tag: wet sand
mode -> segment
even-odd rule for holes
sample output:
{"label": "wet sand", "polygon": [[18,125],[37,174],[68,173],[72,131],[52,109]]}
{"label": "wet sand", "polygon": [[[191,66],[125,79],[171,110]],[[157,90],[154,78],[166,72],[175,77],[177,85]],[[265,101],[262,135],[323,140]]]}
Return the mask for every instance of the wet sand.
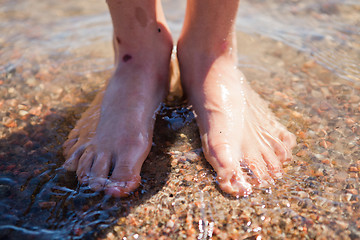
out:
{"label": "wet sand", "polygon": [[[74,174],[65,172],[60,166],[64,162],[61,147],[69,132],[111,72],[113,56],[111,48],[111,26],[105,3],[97,1],[76,1],[72,7],[54,1],[40,2],[30,0],[25,2],[5,1],[0,28],[6,34],[0,37],[1,64],[0,73],[0,220],[0,238],[13,239],[234,239],[360,239],[360,197],[359,193],[360,173],[360,84],[356,66],[344,68],[354,62],[359,62],[359,36],[348,31],[343,37],[343,43],[337,45],[326,35],[311,40],[312,46],[321,46],[312,53],[261,32],[238,31],[239,68],[244,72],[254,89],[266,100],[280,121],[297,136],[298,146],[293,150],[294,159],[284,167],[285,177],[270,189],[258,189],[249,197],[236,199],[222,192],[215,183],[215,173],[202,155],[198,131],[191,108],[184,103],[170,107],[164,105],[157,118],[153,148],[143,167],[141,187],[128,198],[116,199],[90,191],[88,187],[79,185]],[[345,23],[355,17],[359,6],[336,5],[310,8],[309,16],[317,15],[323,21],[335,18]],[[335,53],[340,52],[339,64],[332,68],[319,58],[323,46],[329,46]],[[260,12],[264,7],[258,0],[251,10]],[[301,4],[294,4],[294,9],[303,9]],[[174,12],[174,23],[180,20]],[[173,1],[164,1],[170,6]]]}

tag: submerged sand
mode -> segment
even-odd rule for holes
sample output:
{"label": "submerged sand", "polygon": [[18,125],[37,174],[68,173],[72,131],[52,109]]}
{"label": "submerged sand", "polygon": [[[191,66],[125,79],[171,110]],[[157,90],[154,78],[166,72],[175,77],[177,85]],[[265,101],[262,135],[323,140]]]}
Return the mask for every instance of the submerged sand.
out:
{"label": "submerged sand", "polygon": [[[285,34],[281,27],[269,32],[259,26],[257,30],[239,27],[239,67],[245,74],[253,87],[269,104],[281,123],[297,136],[298,146],[293,150],[294,159],[284,167],[285,177],[270,189],[257,189],[250,197],[237,199],[223,193],[217,186],[214,172],[203,156],[194,115],[186,102],[169,107],[164,104],[157,118],[153,148],[143,167],[141,187],[128,198],[116,199],[91,191],[85,186],[79,185],[74,174],[65,172],[61,167],[64,160],[60,149],[67,135],[112,71],[111,26],[104,1],[77,0],[70,5],[51,0],[45,2],[29,0],[29,1],[5,1],[2,5],[0,45],[1,56],[0,83],[0,238],[8,239],[170,239],[360,239],[360,203],[359,199],[360,167],[360,104],[359,59],[359,37],[356,31],[359,5],[350,1],[336,2],[326,6],[326,1],[313,4],[308,1],[285,3],[255,1],[252,5],[244,0],[241,13],[260,13],[269,8],[268,15],[260,15],[258,21],[284,9],[293,9],[294,19],[316,19],[310,22],[320,35]],[[176,34],[183,17],[172,7],[183,3],[167,0],[165,9],[172,15],[171,24]],[[337,20],[339,24],[324,31],[323,23]],[[256,25],[244,14],[245,23]]]}

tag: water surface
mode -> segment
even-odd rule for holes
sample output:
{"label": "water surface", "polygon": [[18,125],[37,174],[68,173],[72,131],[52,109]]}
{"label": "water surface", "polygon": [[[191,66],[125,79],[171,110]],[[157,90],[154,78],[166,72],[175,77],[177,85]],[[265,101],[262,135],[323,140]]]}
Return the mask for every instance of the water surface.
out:
{"label": "water surface", "polygon": [[[360,43],[360,5],[358,1],[345,0],[323,1],[242,1],[238,16],[239,68],[244,72],[254,89],[267,100],[280,121],[297,136],[298,146],[293,150],[294,160],[284,167],[286,176],[270,189],[258,189],[249,197],[236,199],[224,194],[215,183],[215,174],[203,157],[197,128],[191,108],[185,104],[173,107],[163,106],[157,119],[153,148],[143,167],[141,187],[127,199],[116,199],[91,191],[77,182],[75,174],[66,172],[60,167],[64,160],[61,151],[61,145],[77,120],[110,75],[112,70],[111,25],[105,1],[81,0],[65,3],[53,0],[43,1],[2,0],[0,6],[0,107],[0,237],[6,239],[94,239],[98,238],[121,239],[159,239],[160,235],[167,239],[273,239],[296,238],[325,239],[360,239],[359,195],[360,143],[360,74],[359,69]],[[170,27],[175,37],[179,35],[183,19],[185,1],[165,0],[164,4]]]}

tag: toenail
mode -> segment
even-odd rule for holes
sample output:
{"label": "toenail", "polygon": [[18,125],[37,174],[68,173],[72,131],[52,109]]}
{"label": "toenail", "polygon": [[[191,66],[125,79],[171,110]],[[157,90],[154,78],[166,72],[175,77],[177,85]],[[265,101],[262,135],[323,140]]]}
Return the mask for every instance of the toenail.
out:
{"label": "toenail", "polygon": [[111,183],[106,186],[108,187],[116,187],[125,188],[127,186],[127,182],[113,182],[115,183]]}

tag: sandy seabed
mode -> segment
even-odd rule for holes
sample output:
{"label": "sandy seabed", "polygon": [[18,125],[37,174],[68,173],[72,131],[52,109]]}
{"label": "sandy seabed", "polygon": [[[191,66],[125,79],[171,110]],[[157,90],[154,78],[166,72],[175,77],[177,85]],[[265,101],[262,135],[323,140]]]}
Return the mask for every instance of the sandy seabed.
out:
{"label": "sandy seabed", "polygon": [[[358,18],[359,4],[321,1],[316,4],[307,1],[288,3],[280,7],[278,2],[254,1],[251,8],[239,12],[261,13],[263,9],[270,9],[269,14],[286,9],[292,9],[289,13],[299,18],[312,19],[314,28],[324,29],[324,22],[338,21],[334,28],[341,26],[336,34],[326,35],[332,28],[319,35],[295,35],[291,37],[280,31],[272,34],[259,27],[257,32],[251,32],[246,28],[238,32],[239,50],[239,68],[244,72],[254,89],[268,102],[281,123],[297,136],[298,145],[293,152],[293,161],[284,166],[285,176],[269,189],[257,189],[250,197],[237,199],[223,193],[217,186],[214,172],[202,155],[200,139],[193,112],[186,102],[173,106],[163,105],[156,122],[153,148],[142,169],[142,184],[129,198],[115,199],[92,191],[78,183],[74,174],[65,172],[61,167],[64,160],[61,147],[71,129],[111,73],[113,56],[111,46],[111,26],[105,2],[92,0],[77,0],[70,5],[51,0],[45,2],[29,0],[25,1],[4,1],[0,9],[1,31],[0,46],[0,188],[0,239],[146,239],[360,239],[360,197],[359,193],[360,173],[360,87]],[[169,24],[175,28],[182,19],[171,6],[177,4],[172,0],[168,0],[164,9],[173,14]],[[241,7],[246,8],[251,5],[244,0]],[[294,36],[304,41],[297,42]]]}

